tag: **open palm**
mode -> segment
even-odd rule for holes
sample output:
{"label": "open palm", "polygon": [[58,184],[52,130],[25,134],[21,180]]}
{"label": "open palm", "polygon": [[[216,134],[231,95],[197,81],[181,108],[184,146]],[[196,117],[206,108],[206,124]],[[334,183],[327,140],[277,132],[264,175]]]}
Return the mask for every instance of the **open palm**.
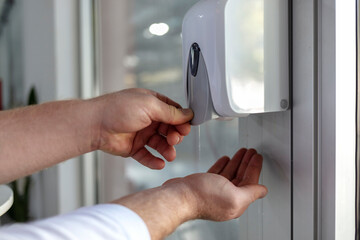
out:
{"label": "open palm", "polygon": [[189,191],[189,195],[196,206],[197,212],[193,218],[199,218],[217,221],[226,221],[241,216],[251,203],[260,198],[263,198],[267,193],[267,187],[258,184],[261,171],[263,158],[253,149],[240,149],[231,159],[225,156],[221,158],[209,169],[208,173],[202,173],[190,175],[184,178],[173,179],[164,184],[170,184],[185,183],[188,187]]}

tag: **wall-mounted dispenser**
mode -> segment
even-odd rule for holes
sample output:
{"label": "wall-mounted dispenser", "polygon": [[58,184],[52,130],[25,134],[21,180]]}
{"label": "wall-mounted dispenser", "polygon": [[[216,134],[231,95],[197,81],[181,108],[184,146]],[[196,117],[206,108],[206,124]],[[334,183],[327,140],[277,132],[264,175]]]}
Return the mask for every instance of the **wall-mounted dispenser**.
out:
{"label": "wall-mounted dispenser", "polygon": [[242,117],[250,114],[281,111],[289,109],[289,62],[288,9],[285,0],[201,0],[189,10],[184,19],[182,35],[183,41],[183,60],[184,82],[189,107],[193,109],[194,113],[193,125],[198,125],[209,120],[224,117]]}

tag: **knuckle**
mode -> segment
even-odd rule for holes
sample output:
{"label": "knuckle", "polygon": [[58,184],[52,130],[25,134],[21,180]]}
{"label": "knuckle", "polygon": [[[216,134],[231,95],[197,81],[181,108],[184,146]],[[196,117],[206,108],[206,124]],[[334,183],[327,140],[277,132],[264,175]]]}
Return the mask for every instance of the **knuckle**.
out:
{"label": "knuckle", "polygon": [[168,119],[171,124],[175,119],[176,117],[176,110],[177,112],[176,108],[170,105],[168,105],[169,114],[168,115]]}
{"label": "knuckle", "polygon": [[144,94],[144,99],[149,106],[155,106],[156,104],[156,100],[157,100],[154,96],[146,94]]}
{"label": "knuckle", "polygon": [[154,110],[158,109],[159,108],[158,104],[157,99],[150,95],[143,95],[142,103],[140,104],[145,104],[146,112],[148,112],[150,114],[154,112]]}

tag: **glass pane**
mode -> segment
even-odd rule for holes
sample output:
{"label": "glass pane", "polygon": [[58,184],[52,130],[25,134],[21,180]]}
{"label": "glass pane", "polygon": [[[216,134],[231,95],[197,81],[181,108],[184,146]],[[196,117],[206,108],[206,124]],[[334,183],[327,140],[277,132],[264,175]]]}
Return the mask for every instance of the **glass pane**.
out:
{"label": "glass pane", "polygon": [[[286,112],[279,113],[256,115],[245,118],[235,119],[231,121],[211,121],[192,129],[192,133],[177,148],[177,159],[171,163],[167,163],[165,169],[161,171],[155,171],[148,169],[131,159],[126,160],[125,174],[130,183],[129,187],[131,192],[159,186],[165,181],[171,178],[184,176],[196,172],[204,172],[220,157],[224,155],[232,156],[240,147],[255,147],[264,157],[264,162],[262,178],[270,190],[269,197],[261,201],[257,201],[247,210],[243,216],[236,220],[220,223],[205,221],[192,221],[184,224],[166,239],[173,240],[187,239],[196,240],[223,240],[246,239],[256,240],[267,239],[290,239],[290,233],[290,159],[290,114]],[[126,12],[122,22],[115,23],[122,27],[127,24],[125,34],[121,33],[121,37],[126,39],[126,51],[120,51],[124,56],[125,75],[124,82],[126,88],[137,87],[151,89],[166,95],[185,106],[185,93],[182,80],[182,42],[181,38],[182,20],[187,10],[198,1],[193,0],[183,1],[164,1],[128,0],[121,4],[121,10]],[[282,19],[286,14],[287,4],[282,7]],[[253,68],[262,68],[262,63],[256,63]],[[113,65],[122,68],[121,63]],[[266,99],[266,81],[264,85]],[[272,1],[278,4],[280,0]],[[264,7],[269,3],[264,2]]]}
{"label": "glass pane", "polygon": [[[127,87],[137,87],[150,89],[161,93],[171,98],[185,107],[185,93],[183,88],[182,75],[182,43],[181,39],[182,19],[186,12],[196,1],[155,1],[135,0],[130,7],[130,29],[134,36],[129,36],[130,40],[125,61],[126,72],[125,82]],[[182,144],[177,147],[177,160],[173,163],[167,163],[165,170],[161,172],[155,171],[145,168],[132,160],[127,161],[126,174],[131,181],[135,191],[160,185],[165,181],[170,178],[182,176],[195,172],[196,166],[194,159],[198,148],[195,143],[198,137],[195,128]],[[155,155],[159,155],[156,152],[152,151]],[[143,176],[141,179],[137,176]]]}
{"label": "glass pane", "polygon": [[[130,9],[130,26],[132,34],[125,59],[126,73],[125,83],[127,87],[140,87],[154,90],[170,97],[184,106],[186,105],[182,74],[182,42],[181,37],[182,21],[186,11],[198,1],[156,1],[134,0]],[[221,156],[234,154],[239,147],[238,134],[238,122],[235,120],[223,122],[209,122],[200,127],[193,127],[191,134],[187,137],[181,145],[177,146],[177,159],[172,163],[167,163],[165,169],[160,172],[151,170],[144,167],[131,159],[127,160],[126,174],[131,183],[133,192],[161,185],[165,181],[171,178],[184,176],[196,172],[204,172]],[[167,239],[191,239],[196,240],[239,239],[239,227],[238,220],[228,222],[218,223],[206,221],[194,221],[184,224]]]}
{"label": "glass pane", "polygon": [[0,22],[0,83],[2,86],[2,91],[0,95],[2,101],[2,105],[0,108],[8,109],[24,105],[24,87],[23,64],[24,60],[23,43],[24,33],[22,29],[23,25],[22,21],[23,15],[23,4],[21,1],[16,4],[12,4],[8,1],[1,2],[0,9],[3,18]]}

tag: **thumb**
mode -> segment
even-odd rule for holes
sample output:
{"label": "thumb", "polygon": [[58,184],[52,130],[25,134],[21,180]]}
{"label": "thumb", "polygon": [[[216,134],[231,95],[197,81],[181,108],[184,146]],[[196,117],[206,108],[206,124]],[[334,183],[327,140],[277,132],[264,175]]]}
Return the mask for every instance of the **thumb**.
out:
{"label": "thumb", "polygon": [[241,191],[243,195],[247,196],[248,197],[243,198],[245,202],[249,205],[254,202],[258,199],[264,198],[267,194],[268,193],[268,189],[263,185],[255,184],[251,184],[253,185],[249,185],[243,186],[239,188]]}
{"label": "thumb", "polygon": [[193,117],[193,113],[191,109],[186,109],[178,108],[172,105],[170,105],[158,99],[156,99],[155,104],[156,105],[151,107],[152,111],[150,113],[152,120],[165,123],[168,124],[174,125],[178,125],[183,124],[190,121]]}

